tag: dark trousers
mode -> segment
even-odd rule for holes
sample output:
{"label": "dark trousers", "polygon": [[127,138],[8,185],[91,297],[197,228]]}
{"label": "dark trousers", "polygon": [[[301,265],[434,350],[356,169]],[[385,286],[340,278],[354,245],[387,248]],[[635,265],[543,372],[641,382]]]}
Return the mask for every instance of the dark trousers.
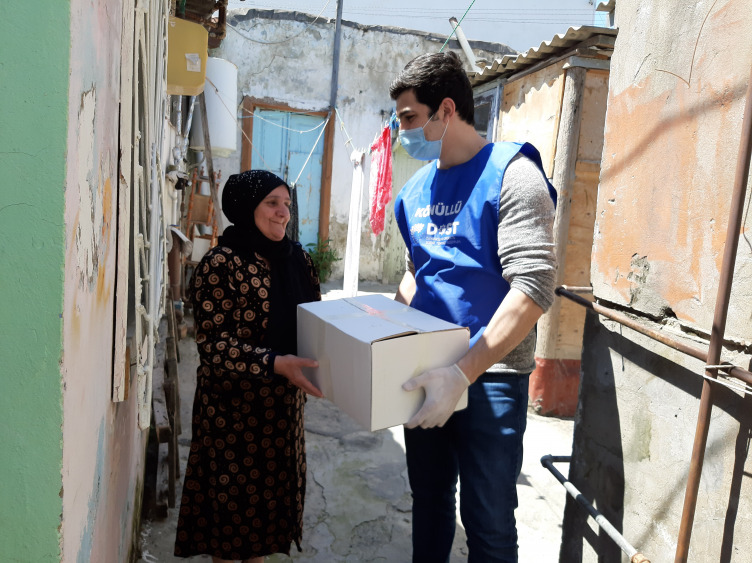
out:
{"label": "dark trousers", "polygon": [[526,426],[529,375],[499,375],[486,373],[469,387],[468,408],[453,414],[443,428],[405,430],[405,437],[408,474],[413,496],[413,563],[439,563],[448,562],[455,531],[456,519],[455,495],[458,477],[460,484],[460,514],[468,539],[469,563],[517,562],[517,535],[514,511],[518,504],[516,486],[522,463],[524,433]]}

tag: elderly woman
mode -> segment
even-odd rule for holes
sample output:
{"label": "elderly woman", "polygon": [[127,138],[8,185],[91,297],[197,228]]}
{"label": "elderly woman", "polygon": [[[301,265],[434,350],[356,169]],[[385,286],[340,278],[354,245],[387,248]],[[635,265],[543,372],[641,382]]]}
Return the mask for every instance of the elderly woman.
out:
{"label": "elderly woman", "polygon": [[290,189],[279,177],[267,171],[253,170],[228,177],[222,196],[223,211],[231,224],[195,269],[189,294],[193,306],[196,340],[200,357],[193,411],[191,448],[185,475],[175,546],[176,557],[210,554],[214,563],[226,561],[263,562],[265,554],[289,553],[293,541],[300,551],[306,468],[303,426],[303,412],[307,393],[321,398],[321,392],[304,377],[301,368],[318,366],[314,360],[296,357],[296,305],[320,299],[319,281],[310,257],[298,243],[291,242],[284,232],[290,217]]}

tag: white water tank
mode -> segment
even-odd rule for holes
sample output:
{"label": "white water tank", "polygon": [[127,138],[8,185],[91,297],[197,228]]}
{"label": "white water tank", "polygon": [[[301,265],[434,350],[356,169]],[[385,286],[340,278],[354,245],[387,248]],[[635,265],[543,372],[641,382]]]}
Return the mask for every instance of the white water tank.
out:
{"label": "white water tank", "polygon": [[[208,57],[206,67],[206,80],[204,91],[209,129],[212,156],[226,158],[236,151],[238,130],[237,125],[237,84],[238,70],[236,65],[224,59]],[[200,109],[197,103],[195,110],[195,114],[192,121],[190,139],[190,148],[199,151],[205,150],[204,136]]]}

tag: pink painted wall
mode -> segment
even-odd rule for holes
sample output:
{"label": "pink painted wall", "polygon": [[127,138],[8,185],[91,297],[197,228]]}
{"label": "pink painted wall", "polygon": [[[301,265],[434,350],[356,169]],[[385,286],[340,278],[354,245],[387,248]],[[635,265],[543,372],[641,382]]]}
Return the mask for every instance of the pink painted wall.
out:
{"label": "pink painted wall", "polygon": [[[695,347],[708,347],[707,335],[713,319],[741,133],[743,111],[752,62],[752,5],[749,0],[618,0],[615,19],[619,30],[611,63],[606,120],[591,269],[594,296],[602,305],[627,307],[639,323]],[[671,561],[675,559],[703,386],[704,363],[598,315],[588,314],[585,324],[581,381],[568,478],[650,561]],[[713,403],[692,530],[688,561],[747,561],[752,545],[748,524],[752,519],[752,458],[748,449],[752,418],[748,396],[713,383]],[[752,339],[752,190],[748,187],[726,332],[732,342],[724,347],[724,359],[748,368]],[[594,532],[585,512],[569,499],[562,527],[562,559],[587,562],[624,560],[617,546],[603,533]]]}
{"label": "pink painted wall", "polygon": [[[640,10],[628,2],[616,13],[620,16],[619,49],[612,66],[593,259],[593,284],[598,295],[613,302],[659,316],[671,309],[681,322],[707,331],[712,322],[738,151],[745,94],[752,57],[752,43],[740,39],[752,33],[752,7],[748,1],[721,0],[713,4],[704,1],[689,8],[675,1],[676,9],[652,1]],[[739,254],[728,334],[752,339],[749,299],[752,294],[752,245],[749,234],[752,218],[748,213]],[[676,18],[670,25],[664,17]]]}
{"label": "pink painted wall", "polygon": [[72,0],[71,5],[71,54],[67,169],[65,191],[65,222],[66,240],[62,374],[63,380],[63,486],[62,547],[63,561],[126,561],[130,547],[134,519],[138,519],[146,435],[137,429],[135,389],[125,403],[112,403],[111,396],[114,307],[116,269],[120,56],[123,8],[120,2]]}

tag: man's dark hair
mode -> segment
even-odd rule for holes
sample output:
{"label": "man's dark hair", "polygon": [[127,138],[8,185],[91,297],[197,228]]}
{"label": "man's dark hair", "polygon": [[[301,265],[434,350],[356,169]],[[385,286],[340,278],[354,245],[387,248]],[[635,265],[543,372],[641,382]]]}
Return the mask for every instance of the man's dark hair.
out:
{"label": "man's dark hair", "polygon": [[474,103],[471,85],[459,57],[451,51],[436,53],[420,55],[407,64],[390,86],[390,96],[394,100],[407,90],[413,89],[418,102],[428,106],[433,114],[437,111],[442,100],[448,97],[454,101],[457,113],[461,119],[469,124],[474,126]]}

